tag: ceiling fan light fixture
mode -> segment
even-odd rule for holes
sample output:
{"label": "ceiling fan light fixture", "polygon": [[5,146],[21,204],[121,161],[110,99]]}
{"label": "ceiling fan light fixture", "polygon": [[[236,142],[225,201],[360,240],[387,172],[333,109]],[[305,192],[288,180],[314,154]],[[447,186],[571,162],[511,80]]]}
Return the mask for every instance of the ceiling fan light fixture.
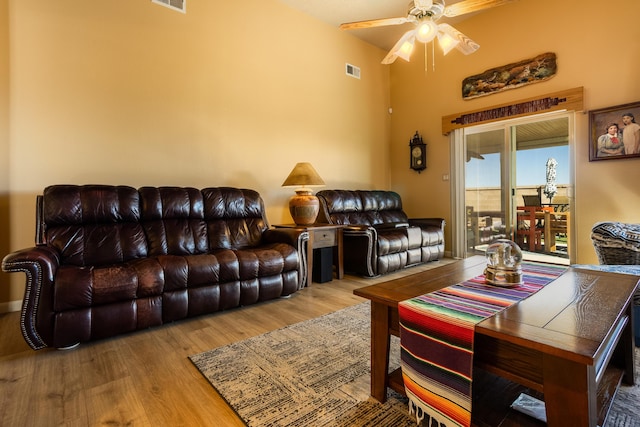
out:
{"label": "ceiling fan light fixture", "polygon": [[[480,46],[475,42],[459,31],[454,28],[450,25],[445,23],[441,23],[438,27],[440,33],[445,34],[452,40],[458,42],[451,46],[456,48],[464,54],[468,55],[478,50]],[[447,51],[443,45],[443,50],[445,50],[445,55]]]}
{"label": "ceiling fan light fixture", "polygon": [[409,63],[410,57],[414,47],[414,43],[415,39],[411,37],[411,39],[405,41],[400,47],[396,53],[397,56],[403,59]]}
{"label": "ceiling fan light fixture", "polygon": [[400,38],[382,61],[381,64],[390,64],[394,62],[397,57],[400,57],[406,61],[408,61],[412,51],[415,40],[415,30],[408,31]]}
{"label": "ceiling fan light fixture", "polygon": [[446,55],[461,42],[449,34],[442,32],[438,32],[438,40],[439,44],[443,51],[444,55]]}
{"label": "ceiling fan light fixture", "polygon": [[342,23],[339,27],[344,30],[350,30],[413,23],[414,27],[403,35],[382,60],[381,64],[392,64],[399,56],[408,61],[416,38],[425,44],[431,41],[437,36],[445,55],[454,47],[465,55],[471,54],[479,49],[480,45],[446,23],[435,24],[441,16],[455,17],[510,3],[517,0],[463,0],[449,6],[445,6],[445,0],[411,0],[409,4],[407,17],[388,18]]}
{"label": "ceiling fan light fixture", "polygon": [[436,36],[438,32],[438,27],[436,23],[429,19],[423,19],[418,25],[415,31],[416,36],[415,36],[417,40],[423,43],[427,43],[433,40]]}

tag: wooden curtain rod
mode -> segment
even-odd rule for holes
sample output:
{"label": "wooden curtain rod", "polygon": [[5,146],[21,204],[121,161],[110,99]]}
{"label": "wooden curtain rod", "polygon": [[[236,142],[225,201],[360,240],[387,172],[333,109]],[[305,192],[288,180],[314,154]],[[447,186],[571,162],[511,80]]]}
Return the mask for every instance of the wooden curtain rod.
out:
{"label": "wooden curtain rod", "polygon": [[445,116],[442,119],[442,131],[443,135],[448,135],[452,130],[460,128],[499,121],[508,118],[513,118],[543,112],[548,112],[562,110],[575,111],[579,111],[583,110],[583,87],[580,87],[571,89],[541,96],[521,100],[514,103],[502,104],[485,109],[472,111]]}

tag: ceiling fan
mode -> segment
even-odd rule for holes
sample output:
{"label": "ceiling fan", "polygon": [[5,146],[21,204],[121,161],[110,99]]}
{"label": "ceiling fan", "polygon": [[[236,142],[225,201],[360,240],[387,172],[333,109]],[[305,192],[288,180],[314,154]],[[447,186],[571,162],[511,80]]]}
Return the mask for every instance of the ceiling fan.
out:
{"label": "ceiling fan", "polygon": [[383,64],[393,63],[398,56],[408,62],[416,39],[426,44],[437,37],[445,55],[452,49],[456,48],[466,55],[475,52],[480,46],[450,25],[445,23],[439,24],[435,23],[443,16],[448,17],[455,17],[509,3],[516,0],[464,0],[446,7],[443,0],[413,0],[409,4],[407,17],[387,18],[340,24],[340,29],[347,30],[413,23],[415,27],[404,34],[398,41],[383,60]]}

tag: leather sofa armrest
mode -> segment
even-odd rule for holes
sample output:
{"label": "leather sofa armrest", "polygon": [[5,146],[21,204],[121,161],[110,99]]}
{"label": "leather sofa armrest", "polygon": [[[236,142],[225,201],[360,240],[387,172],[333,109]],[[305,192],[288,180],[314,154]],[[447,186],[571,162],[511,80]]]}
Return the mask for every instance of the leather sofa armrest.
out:
{"label": "leather sofa armrest", "polygon": [[373,226],[376,230],[389,230],[403,228],[409,228],[409,223],[407,222],[394,222],[390,223],[385,223],[377,224]]}
{"label": "leather sofa armrest", "polygon": [[412,226],[431,226],[439,228],[443,230],[446,224],[445,220],[442,218],[411,218],[408,223]]}
{"label": "leather sofa armrest", "polygon": [[[52,331],[38,330],[38,315],[46,316],[51,307],[41,307],[41,299],[46,302],[51,293],[55,276],[60,263],[59,257],[56,251],[50,247],[42,245],[13,252],[4,257],[1,268],[5,272],[22,272],[26,274],[26,284],[21,316],[21,328],[24,338],[31,348],[35,350],[50,346]],[[44,324],[49,324],[48,320],[42,319]]]}
{"label": "leather sofa armrest", "polygon": [[363,224],[351,224],[343,227],[344,264],[345,270],[354,273],[360,274],[367,277],[372,277],[377,275],[377,244],[378,234],[376,228]]}
{"label": "leather sofa armrest", "polygon": [[277,228],[275,229],[268,229],[263,232],[262,241],[266,243],[285,243],[295,247],[299,255],[298,264],[299,273],[298,289],[303,289],[308,282],[308,278],[309,272],[307,266],[307,261],[308,257],[307,250],[307,243],[309,239],[309,232],[293,228]]}
{"label": "leather sofa armrest", "polygon": [[305,239],[305,235],[308,240],[308,233],[302,230],[293,228],[278,228],[276,229],[268,229],[263,232],[262,237],[262,241],[266,243],[286,243],[298,248],[300,244]]}
{"label": "leather sofa armrest", "polygon": [[369,226],[364,224],[350,224],[352,225],[347,225],[343,227],[343,232],[353,233],[357,232],[358,233],[363,232],[367,232],[367,231],[372,229],[373,228]]}

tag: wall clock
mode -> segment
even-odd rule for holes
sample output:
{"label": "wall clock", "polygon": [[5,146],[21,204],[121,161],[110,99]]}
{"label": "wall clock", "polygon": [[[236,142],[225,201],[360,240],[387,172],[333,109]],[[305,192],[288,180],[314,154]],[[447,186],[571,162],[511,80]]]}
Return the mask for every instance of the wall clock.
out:
{"label": "wall clock", "polygon": [[414,170],[420,172],[426,168],[426,144],[424,143],[422,138],[417,131],[413,137],[410,141],[410,167]]}

